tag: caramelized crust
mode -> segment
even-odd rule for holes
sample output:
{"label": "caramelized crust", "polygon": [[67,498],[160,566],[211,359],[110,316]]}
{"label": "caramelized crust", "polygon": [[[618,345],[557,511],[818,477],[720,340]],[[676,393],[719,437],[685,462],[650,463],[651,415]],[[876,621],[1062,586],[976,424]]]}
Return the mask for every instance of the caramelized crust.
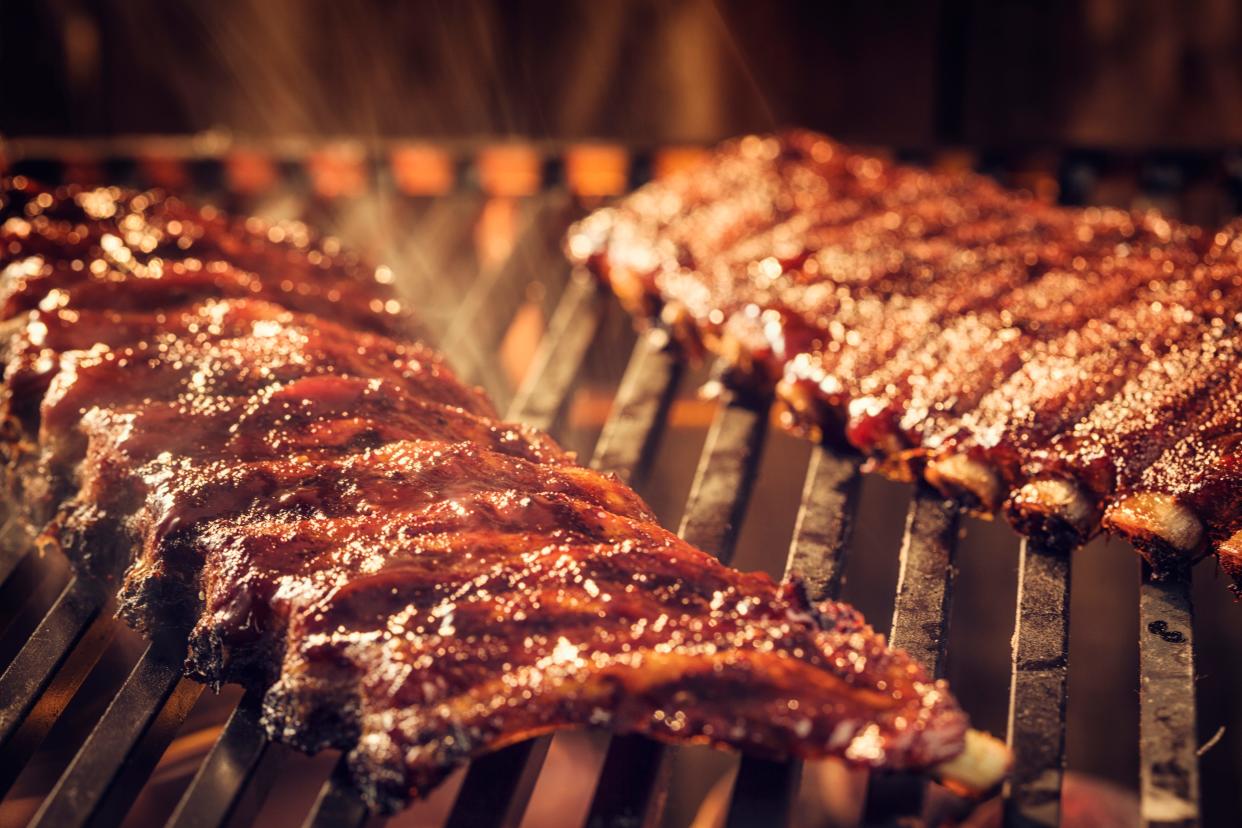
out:
{"label": "caramelized crust", "polygon": [[1232,457],[1242,418],[1233,385],[1242,293],[1242,244],[1235,224],[1210,237],[1151,212],[1057,208],[968,174],[923,171],[867,156],[809,132],[729,141],[702,165],[646,187],[583,220],[568,233],[567,252],[606,278],[631,308],[660,316],[693,353],[708,350],[725,359],[733,381],[775,386],[785,425],[798,433],[855,448],[870,457],[872,467],[904,479],[922,476],[949,495],[986,514],[1003,507],[1020,530],[1059,542],[1078,544],[1104,526],[1130,537],[1159,569],[1181,565],[1234,535],[1242,519]]}
{"label": "caramelized crust", "polygon": [[156,195],[111,190],[42,192],[23,184],[0,195],[0,294],[9,331],[3,404],[8,428],[6,477],[46,544],[58,546],[84,571],[120,581],[121,615],[142,631],[188,630],[190,672],[203,680],[266,688],[265,724],[273,737],[305,749],[340,747],[372,805],[388,809],[430,789],[455,766],[482,753],[555,728],[593,724],[673,741],[729,745],[769,757],[836,755],[865,766],[926,769],[963,754],[967,720],[945,689],[842,604],[809,602],[798,583],[733,571],[660,527],[641,498],[615,478],[590,471],[539,431],[499,420],[479,391],[463,386],[434,352],[395,333],[400,311],[383,287],[318,243],[207,213]]}

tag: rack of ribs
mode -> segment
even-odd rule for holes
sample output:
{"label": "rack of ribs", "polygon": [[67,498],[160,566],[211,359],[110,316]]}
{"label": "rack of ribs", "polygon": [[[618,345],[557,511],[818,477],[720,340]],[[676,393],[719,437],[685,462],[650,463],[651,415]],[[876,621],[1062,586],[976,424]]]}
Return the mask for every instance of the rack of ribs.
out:
{"label": "rack of ribs", "polygon": [[1003,511],[1020,531],[1053,543],[1075,546],[1104,528],[1128,537],[1160,574],[1214,552],[1235,580],[1242,576],[1242,490],[1238,456],[1242,411],[1238,390],[1242,281],[1242,224],[1211,234],[1150,212],[1056,207],[973,174],[921,170],[857,152],[811,132],[731,140],[694,168],[653,183],[579,221],[566,237],[567,254],[605,279],[630,311],[667,326],[691,353],[717,355],[730,382],[773,387],[782,405],[781,422],[795,432],[864,453],[871,468],[905,480],[920,477],[982,515]]}
{"label": "rack of ribs", "polygon": [[329,746],[347,751],[355,780],[375,808],[392,808],[429,790],[456,765],[498,747],[561,727],[600,725],[670,741],[728,745],[769,757],[839,756],[865,766],[930,771],[963,788],[986,788],[1004,772],[1005,748],[972,730],[947,690],[842,603],[810,603],[799,583],[734,571],[660,527],[643,501],[617,478],[581,467],[545,434],[498,418],[482,393],[459,382],[438,354],[401,333],[405,314],[380,278],[302,226],[241,221],[155,193],[67,188],[47,192],[15,178],[0,191],[0,294],[5,322],[4,479],[44,549],[60,549],[80,572],[118,585],[120,616],[151,637],[181,630],[188,638],[187,672],[206,682],[266,688],[264,722],[272,737],[310,751]]}

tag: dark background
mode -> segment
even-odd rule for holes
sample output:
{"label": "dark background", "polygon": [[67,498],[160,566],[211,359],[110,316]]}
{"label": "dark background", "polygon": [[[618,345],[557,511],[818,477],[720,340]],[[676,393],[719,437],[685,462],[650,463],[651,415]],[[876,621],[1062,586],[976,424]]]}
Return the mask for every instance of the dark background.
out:
{"label": "dark background", "polygon": [[1242,142],[1242,10],[1231,0],[1088,0],[1084,2],[746,2],[742,0],[455,0],[451,2],[228,0],[171,3],[158,0],[4,2],[0,23],[0,132],[19,134],[91,135],[192,132],[220,128],[241,136],[279,134],[591,137],[647,142],[709,141],[731,134],[796,122],[851,140],[913,147],[962,142],[979,146],[1217,147]]}

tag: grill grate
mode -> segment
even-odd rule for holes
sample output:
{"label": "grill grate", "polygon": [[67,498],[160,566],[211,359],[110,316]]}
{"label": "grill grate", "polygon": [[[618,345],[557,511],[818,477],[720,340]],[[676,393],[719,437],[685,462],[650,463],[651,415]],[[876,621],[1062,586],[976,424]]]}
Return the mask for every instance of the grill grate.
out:
{"label": "grill grate", "polygon": [[[487,168],[485,149],[420,147],[420,163],[441,158],[458,183],[531,203],[513,251],[473,282],[456,317],[431,324],[443,345],[499,403],[509,394],[495,355],[533,284],[541,284],[551,317],[507,413],[542,428],[554,430],[608,315],[609,304],[592,278],[570,272],[557,251],[560,232],[583,201],[616,192],[598,184],[616,177],[583,175],[572,148],[527,148],[536,165],[535,190],[507,191],[506,167]],[[1017,825],[1058,824],[1065,754],[1070,568],[1066,551],[1022,543],[1007,736],[1015,754],[1015,770],[1003,793],[1007,823]],[[151,644],[37,812],[33,825],[50,826],[118,823],[201,690],[179,675],[184,636],[172,635]],[[1141,805],[1145,825],[1194,825],[1200,820],[1194,693],[1194,656],[1189,575],[1155,583],[1144,573],[1140,596]],[[114,631],[104,594],[73,578],[0,678],[0,796],[8,789],[93,667]],[[959,520],[957,510],[921,486],[911,500],[903,538],[891,638],[939,676],[944,672]],[[726,394],[717,407],[694,479],[680,533],[689,541],[729,561],[763,451],[770,399]],[[640,484],[666,422],[684,371],[665,335],[658,329],[637,340],[596,446],[591,465]],[[238,704],[174,811],[169,826],[200,828],[230,824],[255,811],[272,783],[274,754],[258,726],[260,696],[248,693]],[[785,571],[801,574],[814,601],[837,596],[862,486],[857,460],[818,445],[812,452]],[[80,146],[38,141],[8,146],[14,169],[47,179],[169,169],[141,159],[175,156],[207,195],[237,208],[236,193],[256,195],[222,149],[166,141],[94,147],[85,157],[139,160],[68,166],[57,159],[83,156]],[[612,738],[587,817],[588,826],[659,825],[668,794],[674,749],[632,735]],[[450,826],[515,826],[521,821],[551,742],[550,736],[510,747],[474,762],[464,775],[446,824]],[[728,826],[788,824],[801,776],[800,765],[743,758],[727,808]],[[1232,155],[1151,155],[1130,165],[1153,197],[1165,197],[1191,175],[1220,174],[1221,213],[1232,212],[1242,191],[1242,167]],[[1102,174],[1116,166],[1112,154],[1076,151],[1059,154],[1051,168],[1032,172],[1018,156],[1001,173],[1020,183],[1058,182],[1064,201],[1086,202]],[[349,156],[369,180],[395,182],[413,208],[425,213],[453,196],[439,188],[424,192],[396,146]],[[871,781],[864,822],[883,823],[921,811],[929,782],[877,776]],[[343,760],[324,784],[305,826],[359,826],[370,818],[345,777]],[[274,151],[256,156],[278,175],[298,177],[312,211],[330,208],[329,188],[310,170]],[[694,153],[622,153],[621,186],[636,186],[650,172]],[[0,585],[15,579],[33,555],[27,542],[9,537],[0,552]],[[616,159],[593,147],[591,158]]]}
{"label": "grill grate", "polygon": [[[260,727],[262,693],[248,692],[240,701],[177,806],[168,824],[169,828],[206,828],[228,824],[238,811],[243,795],[247,789],[256,794],[270,783],[270,773],[263,772],[269,743]],[[270,772],[272,763],[267,762],[266,767]]]}
{"label": "grill grate", "polygon": [[1193,647],[1192,614],[1188,574],[1170,581],[1155,582],[1145,570],[1140,595],[1140,727],[1141,753],[1140,776],[1144,820],[1153,825],[1190,826],[1198,822],[1199,781],[1194,699],[1195,665]]}
{"label": "grill grate", "polygon": [[68,828],[98,822],[109,823],[118,821],[184,720],[203,689],[201,685],[181,676],[185,650],[183,636],[151,643],[31,823],[34,828]]}
{"label": "grill grate", "polygon": [[1070,568],[1066,550],[1052,549],[1024,540],[1020,548],[1017,615],[1012,656],[1011,694],[1008,739],[1014,751],[1014,768],[1005,793],[1007,808],[1015,823],[1055,825],[1059,822],[1060,796],[1065,758],[1065,724],[1068,669]]}

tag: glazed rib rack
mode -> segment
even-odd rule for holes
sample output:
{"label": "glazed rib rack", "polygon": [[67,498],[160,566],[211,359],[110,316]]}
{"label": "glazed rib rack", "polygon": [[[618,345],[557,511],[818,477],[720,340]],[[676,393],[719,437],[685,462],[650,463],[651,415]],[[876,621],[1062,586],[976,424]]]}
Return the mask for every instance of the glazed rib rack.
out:
{"label": "glazed rib rack", "polygon": [[[379,202],[395,221],[439,221],[424,237],[444,245],[433,273],[410,277],[416,297],[445,297],[445,262],[477,275],[460,295],[422,312],[428,332],[463,373],[483,385],[509,416],[556,433],[583,375],[618,338],[633,344],[590,458],[593,465],[641,485],[669,426],[674,401],[691,382],[686,366],[661,330],[629,340],[627,319],[590,277],[570,270],[558,249],[565,227],[603,197],[618,194],[696,155],[695,149],[625,151],[614,147],[449,147],[424,145],[230,148],[196,140],[87,145],[37,141],[7,146],[9,171],[52,183],[68,179],[177,188],[245,212],[262,209],[341,226],[345,205]],[[1008,824],[1054,825],[1059,821],[1065,761],[1070,607],[1070,552],[1021,541],[1007,727],[1016,765],[1003,797]],[[81,747],[40,803],[32,825],[118,824],[196,702],[202,687],[180,677],[184,641],[174,636],[150,643],[99,718],[83,727]],[[1200,820],[1194,629],[1189,575],[1154,582],[1144,571],[1139,588],[1140,805],[1147,824],[1194,825]],[[106,596],[82,579],[69,579],[19,650],[0,653],[0,795],[7,792],[93,668],[115,627]],[[1064,201],[1146,199],[1173,211],[1235,212],[1242,189],[1241,160],[1221,153],[1120,158],[1092,151],[1038,154],[952,153],[917,160],[976,166],[1027,187],[1057,187]],[[900,549],[890,637],[938,675],[945,675],[959,536],[966,519],[929,490],[918,488],[909,499]],[[730,559],[760,470],[772,401],[768,397],[724,394],[715,407],[678,531],[693,544]],[[838,594],[854,535],[862,483],[856,458],[815,446],[805,468],[784,470],[805,480],[785,567],[804,574],[817,600]],[[183,827],[244,823],[273,783],[275,759],[258,725],[259,699],[243,696],[180,798],[168,824]],[[585,822],[591,826],[660,825],[671,787],[674,751],[638,737],[616,737],[609,743]],[[519,825],[551,742],[546,737],[513,746],[475,762],[465,773],[446,821],[449,826]],[[801,773],[795,765],[743,759],[725,812],[729,826],[790,823]],[[10,532],[0,550],[0,622],[12,632],[23,624],[19,606],[44,561]],[[919,813],[928,797],[927,782],[889,777],[871,779],[862,822],[882,824]],[[284,816],[309,826],[361,826],[369,816],[341,774],[331,774],[308,813]],[[514,245],[490,251],[471,236],[493,219],[514,224]],[[524,335],[531,343],[520,383],[505,375],[504,357]],[[547,319],[534,342],[530,316]]]}

